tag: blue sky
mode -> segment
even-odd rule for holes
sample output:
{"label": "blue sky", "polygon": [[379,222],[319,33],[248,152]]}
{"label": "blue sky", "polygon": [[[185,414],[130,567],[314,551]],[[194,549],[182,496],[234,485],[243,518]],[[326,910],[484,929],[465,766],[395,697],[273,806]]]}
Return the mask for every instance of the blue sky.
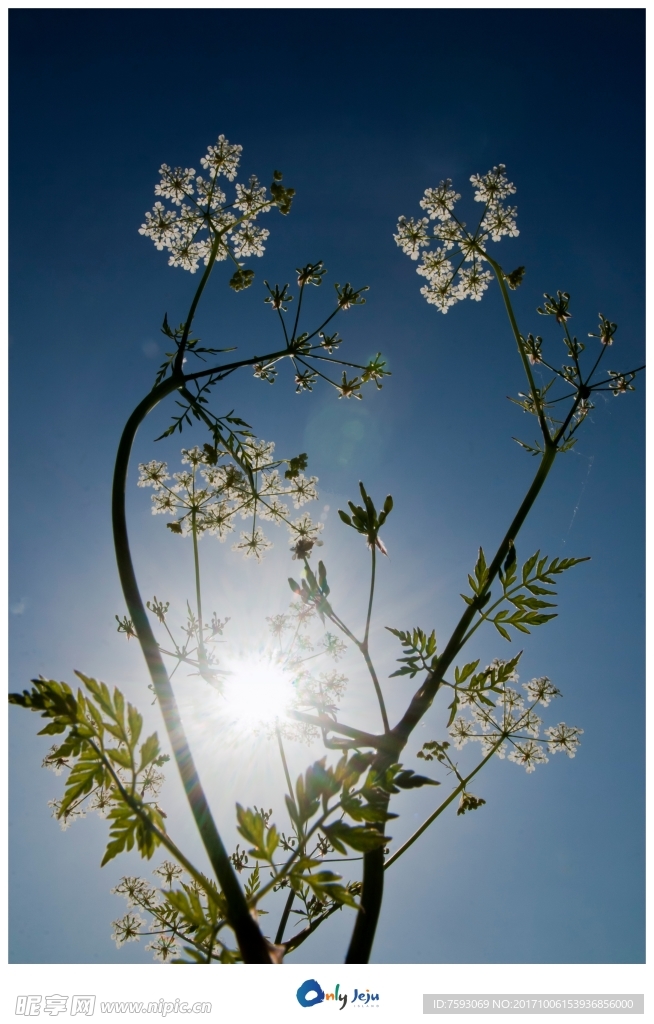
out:
{"label": "blue sky", "polygon": [[[416,216],[422,191],[449,176],[469,204],[469,176],[503,162],[517,189],[520,235],[494,247],[503,266],[528,268],[514,302],[521,326],[560,346],[558,332],[535,313],[544,292],[571,292],[575,334],[595,331],[599,309],[620,326],[607,366],[625,370],[644,362],[643,198],[644,14],[641,10],[308,11],[36,10],[11,11],[12,424],[11,571],[11,691],[39,673],[70,681],[75,667],[121,686],[155,723],[140,652],[115,633],[114,614],[124,611],[112,554],[108,496],[115,451],[124,420],[149,388],[164,348],[159,330],[163,314],[182,320],[195,283],[137,233],[162,164],[193,166],[220,132],[244,147],[242,169],[266,181],[275,167],[298,192],[290,217],[271,219],[269,244],[250,291],[232,294],[219,267],[196,323],[206,344],[237,344],[245,354],[276,340],[261,281],[290,281],[295,266],[323,258],[332,281],[371,286],[366,306],[346,312],[339,327],[354,362],[383,351],[393,374],[382,391],[349,404],[323,389],[299,396],[283,373],[272,389],[245,373],[216,398],[221,412],[234,408],[285,456],[307,450],[327,513],[322,551],[336,600],[360,623],[365,597],[366,550],[334,516],[362,480],[378,500],[391,491],[396,503],[385,536],[390,556],[381,568],[373,641],[391,712],[397,718],[412,692],[410,683],[386,679],[400,653],[382,626],[423,626],[445,639],[461,612],[459,596],[480,544],[493,551],[529,483],[535,464],[510,438],[534,433],[522,412],[505,399],[523,388],[522,371],[497,293],[454,307],[445,317],[423,301],[413,265],[392,242],[398,215]],[[476,788],[488,803],[476,814],[446,816],[391,870],[373,960],[402,963],[632,963],[644,960],[643,865],[644,666],[643,661],[643,380],[634,396],[600,399],[573,452],[560,458],[519,541],[517,554],[592,555],[560,585],[560,617],[526,639],[521,679],[547,674],[565,695],[551,715],[585,728],[577,759],[556,758],[532,775],[505,761],[490,765]],[[61,783],[38,767],[49,744],[35,737],[37,718],[11,709],[11,957],[12,962],[150,962],[141,943],[117,951],[108,936],[124,904],[109,892],[121,874],[149,872],[131,855],[99,871],[107,825],[91,816],[63,834],[47,810]],[[245,565],[225,546],[206,550],[209,597],[241,637],[263,635],[264,617],[285,609],[290,561],[282,534],[264,566]],[[238,799],[281,808],[282,777],[270,750],[203,753],[220,825],[235,843],[233,803]],[[189,552],[154,519],[132,473],[129,503],[132,539],[144,594],[169,592],[181,607],[191,584]],[[350,921],[345,910],[293,959],[315,962],[341,961]],[[178,441],[154,443],[171,410],[158,410],[138,436],[133,461],[177,457]],[[202,858],[171,767],[164,802],[183,844]],[[434,807],[430,792],[405,797],[392,833],[401,841]],[[421,742],[445,735],[444,706],[437,704],[407,755],[408,765]],[[486,663],[510,648],[488,632],[470,651]],[[330,283],[312,298],[316,314],[328,304]],[[351,694],[351,709],[364,723],[368,705]],[[295,774],[309,762],[299,747],[292,754]]]}

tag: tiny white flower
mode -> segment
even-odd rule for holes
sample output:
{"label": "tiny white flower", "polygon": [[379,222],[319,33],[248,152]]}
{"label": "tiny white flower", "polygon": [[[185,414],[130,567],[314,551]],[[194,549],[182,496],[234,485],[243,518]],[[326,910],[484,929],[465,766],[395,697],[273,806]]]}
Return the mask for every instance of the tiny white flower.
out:
{"label": "tiny white flower", "polygon": [[313,476],[307,479],[304,475],[300,475],[292,481],[290,492],[292,496],[294,507],[297,508],[310,501],[317,500],[318,494],[316,487],[318,481],[317,477]]}
{"label": "tiny white flower", "polygon": [[161,878],[166,886],[172,887],[173,883],[182,876],[183,872],[182,868],[173,862],[165,860],[158,867],[154,869],[153,873]]}
{"label": "tiny white flower", "polygon": [[435,250],[422,253],[422,262],[416,269],[417,273],[434,283],[439,283],[450,279],[453,272],[453,267],[451,262],[447,257],[446,250],[440,247]]}
{"label": "tiny white flower", "polygon": [[198,270],[199,261],[205,253],[198,243],[176,238],[169,247],[171,254],[168,261],[169,266],[180,267],[193,274]]}
{"label": "tiny white flower", "polygon": [[440,309],[442,313],[446,314],[449,308],[458,301],[458,297],[454,292],[449,280],[442,283],[438,282],[431,282],[420,289],[421,294],[425,297],[428,303],[436,306]]}
{"label": "tiny white flower", "polygon": [[324,528],[324,523],[314,523],[308,513],[305,513],[294,521],[287,524],[290,532],[296,539],[308,539],[316,543],[319,534]]}
{"label": "tiny white flower", "polygon": [[429,214],[430,219],[438,219],[442,221],[448,221],[451,217],[451,212],[457,200],[461,198],[460,194],[456,193],[451,187],[452,183],[451,178],[441,182],[438,187],[426,190],[423,198],[420,202],[420,206]]}
{"label": "tiny white flower", "polygon": [[166,164],[162,164],[160,169],[161,181],[155,188],[155,194],[168,199],[176,205],[180,206],[184,197],[193,195],[194,191],[192,181],[195,175],[195,169],[191,168],[182,169],[178,167],[173,170]]}
{"label": "tiny white flower", "polygon": [[408,219],[403,216],[399,218],[397,227],[398,232],[394,237],[396,242],[411,259],[417,260],[419,256],[419,249],[427,246],[430,240],[427,230],[428,222],[428,218],[423,218],[416,221],[412,218]]}
{"label": "tiny white flower", "polygon": [[573,758],[580,743],[579,735],[583,734],[583,729],[565,726],[565,723],[559,723],[557,726],[548,728],[545,733],[548,738],[549,749],[554,753],[559,752],[564,752],[568,757]]}
{"label": "tiny white flower", "polygon": [[205,509],[202,518],[202,528],[211,535],[217,537],[223,543],[228,533],[234,530],[233,524],[234,510],[225,502],[208,505]]}
{"label": "tiny white flower", "polygon": [[206,453],[196,445],[192,449],[182,449],[182,464],[186,465],[190,465],[196,468],[200,465],[206,463]]}
{"label": "tiny white flower", "polygon": [[481,271],[479,267],[476,265],[469,268],[462,268],[459,273],[459,279],[456,288],[457,297],[461,299],[468,297],[475,301],[480,301],[489,284],[492,279],[492,275],[490,271]]}
{"label": "tiny white flower", "polygon": [[493,205],[516,192],[515,186],[509,182],[504,173],[506,169],[505,165],[500,164],[483,175],[471,175],[470,180],[476,190],[474,197],[475,201],[487,203]]}
{"label": "tiny white flower", "polygon": [[121,919],[111,922],[114,930],[111,937],[115,941],[117,948],[130,941],[137,941],[140,937],[142,927],[147,923],[139,914],[130,912]]}
{"label": "tiny white flower", "polygon": [[166,962],[171,958],[178,954],[178,947],[174,936],[170,935],[161,935],[145,946],[145,951],[152,951],[155,959],[161,962]]}
{"label": "tiny white flower", "polygon": [[498,241],[504,236],[517,237],[520,233],[516,225],[517,208],[513,207],[503,207],[500,205],[494,207],[490,207],[482,221],[481,230],[490,234],[493,241]]}
{"label": "tiny white flower", "polygon": [[158,202],[154,204],[152,212],[146,212],[145,216],[146,220],[139,229],[139,233],[152,239],[156,248],[160,251],[172,244],[176,237],[176,212],[167,210],[162,203]]}
{"label": "tiny white flower", "polygon": [[240,542],[233,545],[232,549],[236,551],[242,551],[246,558],[254,557],[259,562],[262,558],[264,553],[274,545],[266,538],[261,529],[258,527],[250,534],[242,531]]}
{"label": "tiny white flower", "polygon": [[211,170],[217,175],[223,174],[228,180],[233,181],[237,172],[242,146],[238,145],[231,145],[221,133],[215,146],[209,146],[206,156],[201,159],[201,163],[205,170]]}
{"label": "tiny white flower", "polygon": [[262,439],[249,439],[243,442],[243,446],[254,470],[261,469],[272,462],[275,446],[275,442],[267,442]]}
{"label": "tiny white flower", "polygon": [[237,198],[235,208],[247,214],[252,213],[268,212],[271,208],[272,202],[266,199],[266,188],[260,185],[255,175],[251,176],[247,187],[237,183],[235,187]]}
{"label": "tiny white flower", "polygon": [[249,220],[239,228],[237,232],[233,234],[232,238],[234,249],[234,254],[238,260],[250,256],[262,257],[265,250],[264,244],[270,233],[267,229],[258,227]]}
{"label": "tiny white flower", "polygon": [[217,211],[226,202],[226,196],[214,180],[206,180],[198,176],[195,181],[198,200],[201,205],[210,211]]}
{"label": "tiny white flower", "polygon": [[548,763],[548,759],[540,745],[532,740],[522,742],[516,743],[514,748],[508,756],[508,760],[512,761],[517,764],[522,765],[526,768],[527,773],[532,773],[538,764]]}
{"label": "tiny white flower", "polygon": [[156,896],[156,892],[152,886],[145,880],[139,877],[131,876],[125,876],[120,881],[118,885],[111,890],[112,894],[121,895],[125,897],[127,901],[128,908],[138,905],[142,906],[143,904],[152,902]]}
{"label": "tiny white flower", "polygon": [[509,711],[513,711],[515,710],[522,711],[524,705],[522,696],[513,688],[506,686],[504,690],[501,698],[505,708]]}
{"label": "tiny white flower", "polygon": [[454,745],[457,749],[461,749],[469,740],[477,739],[473,724],[468,720],[462,717],[457,717],[450,728],[449,733],[453,740]]}
{"label": "tiny white flower", "polygon": [[259,501],[259,514],[260,518],[271,521],[276,522],[284,521],[288,517],[289,511],[285,503],[275,496]]}
{"label": "tiny white flower", "polygon": [[535,678],[522,686],[526,691],[529,699],[534,702],[539,702],[544,706],[548,706],[551,700],[561,695],[559,690],[550,682],[549,678],[545,677]]}

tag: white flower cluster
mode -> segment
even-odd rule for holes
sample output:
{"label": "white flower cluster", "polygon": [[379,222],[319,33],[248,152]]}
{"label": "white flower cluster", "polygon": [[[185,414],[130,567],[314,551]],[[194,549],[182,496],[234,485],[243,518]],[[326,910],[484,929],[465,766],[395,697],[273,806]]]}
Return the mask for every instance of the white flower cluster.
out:
{"label": "white flower cluster", "polygon": [[[506,179],[504,165],[500,164],[483,175],[472,175],[470,179],[475,189],[474,200],[485,204],[479,224],[474,232],[468,231],[464,222],[458,220],[453,211],[456,203],[461,197],[452,187],[450,178],[441,182],[438,187],[426,190],[420,205],[427,215],[419,219],[400,217],[394,237],[397,244],[413,261],[423,257],[416,273],[428,280],[421,290],[428,303],[435,305],[444,313],[458,301],[468,298],[479,302],[492,277],[491,271],[482,268],[486,259],[484,247],[488,240],[498,241],[505,235],[516,237],[519,233],[516,224],[517,209],[503,205],[503,201],[516,191],[515,186]],[[428,249],[433,240],[439,243],[434,249]]]}
{"label": "white flower cluster", "polygon": [[567,726],[564,722],[546,729],[544,736],[539,738],[542,721],[533,709],[538,705],[546,706],[561,693],[546,677],[539,677],[523,685],[528,701],[513,687],[502,683],[500,698],[492,691],[484,691],[484,698],[497,700],[494,707],[479,698],[480,690],[471,688],[460,692],[460,701],[470,713],[470,718],[461,715],[456,718],[449,731],[455,746],[460,749],[469,741],[480,741],[485,755],[493,749],[501,759],[508,755],[508,760],[524,766],[529,774],[539,765],[548,762],[547,753],[563,752],[569,757],[574,757],[583,732],[581,728]]}
{"label": "white flower cluster", "polygon": [[226,195],[217,181],[222,174],[230,183],[236,177],[242,146],[230,144],[221,134],[215,146],[209,146],[207,154],[200,160],[207,176],[197,175],[194,168],[172,168],[165,164],[160,167],[161,180],[155,187],[155,194],[179,209],[168,208],[159,199],[139,229],[139,233],[152,239],[157,249],[170,251],[169,263],[195,274],[201,260],[206,264],[215,250],[215,260],[225,260],[230,254],[237,260],[250,256],[262,256],[269,231],[254,224],[258,215],[268,211],[275,204],[253,175],[247,185],[236,183],[234,201],[228,204]]}
{"label": "white flower cluster", "polygon": [[[308,632],[317,620],[315,606],[299,601],[291,603],[289,613],[275,615],[267,619],[272,636],[278,641],[280,662],[293,676],[294,696],[289,708],[314,714],[334,716],[338,710],[337,704],[344,695],[348,678],[336,669],[315,673],[305,664],[323,655],[336,662],[341,659],[347,648],[341,639],[327,631],[316,641],[311,639]],[[319,729],[308,723],[296,721],[281,720],[275,723],[275,728],[279,728],[284,738],[309,745],[321,736]],[[284,643],[285,634],[291,634],[288,643]],[[274,732],[270,729],[268,733],[272,739]]]}
{"label": "white flower cluster", "polygon": [[182,450],[182,463],[190,468],[169,476],[165,462],[155,460],[139,466],[138,487],[153,487],[152,514],[169,514],[177,520],[170,525],[174,532],[187,536],[194,534],[198,537],[205,533],[217,536],[222,542],[233,529],[236,516],[253,519],[252,530],[241,533],[240,540],[232,548],[258,560],[272,545],[258,524],[258,519],[278,523],[286,522],[295,546],[302,542],[309,551],[314,544],[320,544],[318,536],[323,527],[323,523],[314,523],[306,512],[293,520],[288,506],[282,498],[290,499],[296,509],[317,498],[317,478],[300,475],[289,480],[282,477],[273,458],[274,443],[248,437],[242,444],[242,455],[251,469],[251,476],[232,463],[220,464],[219,459],[228,453],[218,450],[216,464],[211,464],[208,454],[198,447]]}

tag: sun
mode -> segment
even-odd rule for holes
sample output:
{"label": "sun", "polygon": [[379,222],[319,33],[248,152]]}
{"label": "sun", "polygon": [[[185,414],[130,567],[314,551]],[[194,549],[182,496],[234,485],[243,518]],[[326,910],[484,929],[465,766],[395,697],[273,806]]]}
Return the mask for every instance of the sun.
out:
{"label": "sun", "polygon": [[226,725],[237,731],[253,733],[274,726],[276,721],[286,717],[288,707],[296,694],[293,684],[294,674],[285,667],[278,654],[267,651],[255,651],[225,660],[225,678],[221,706],[221,715]]}

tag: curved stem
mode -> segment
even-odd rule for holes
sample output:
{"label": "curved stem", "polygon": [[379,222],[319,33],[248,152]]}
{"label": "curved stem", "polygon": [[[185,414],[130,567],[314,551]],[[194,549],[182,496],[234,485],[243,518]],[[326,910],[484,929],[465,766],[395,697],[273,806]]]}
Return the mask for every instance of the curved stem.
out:
{"label": "curved stem", "polygon": [[361,645],[360,649],[365,661],[375,689],[383,723],[384,731],[387,735],[390,731],[390,726],[381,687],[373,664],[369,654],[367,644],[365,646]]}
{"label": "curved stem", "polygon": [[211,250],[209,259],[191,304],[184,327],[183,334],[175,361],[174,367],[175,373],[181,373],[187,343],[195,313],[203,291],[212,271],[216,258],[223,232],[217,233]]}
{"label": "curved stem", "polygon": [[[463,640],[478,610],[479,600],[467,607],[438,660],[437,666],[414,696],[404,716],[391,732],[401,743],[400,750],[404,747],[412,731],[431,705],[445,674],[461,648]],[[553,465],[557,451],[552,445],[546,449],[535,477],[499,547],[488,569],[487,581],[480,598],[484,597],[489,591],[491,585],[508,553],[510,548],[534,503]]]}
{"label": "curved stem", "polygon": [[536,405],[539,422],[546,446],[550,445],[552,441],[544,414],[541,401],[538,397],[538,392],[524,347],[524,345],[515,316],[505,282],[505,277],[501,267],[484,251],[485,257],[493,269],[501,291],[506,310],[533,398]]}
{"label": "curved stem", "polygon": [[234,931],[245,962],[272,963],[266,942],[252,916],[210,811],[184,732],[174,694],[139,592],[130,552],[125,513],[125,489],[130,453],[138,427],[160,400],[184,384],[183,375],[175,374],[151,391],[136,408],[127,421],[118,448],[112,489],[112,517],[117,564],[125,600],[139,640],[162,712],[170,741],[190,806],[206,850],[229,907],[230,924]]}
{"label": "curved stem", "polygon": [[[380,749],[372,766],[377,771],[384,771],[399,757],[415,727],[430,707],[448,669],[461,648],[467,632],[478,610],[478,601],[466,608],[439,659],[436,667],[413,697],[405,714],[388,735],[386,749]],[[364,854],[363,888],[361,898],[361,909],[358,914],[345,963],[367,963],[371,952],[383,897],[384,869],[383,852],[381,848]],[[551,441],[547,446],[536,475],[489,567],[487,581],[483,591],[479,596],[483,598],[487,593],[523,523],[534,503],[552,467],[557,451]]]}
{"label": "curved stem", "polygon": [[140,801],[136,799],[126,790],[108,757],[104,754],[104,750],[97,746],[93,741],[89,739],[89,744],[102,759],[124,801],[139,817],[146,828],[156,836],[158,840],[175,858],[191,877],[195,879],[202,887],[211,889],[211,883],[186,857],[166,832],[161,831],[150,819],[144,810]]}
{"label": "curved stem", "polygon": [[376,547],[373,543],[371,550],[372,563],[371,568],[371,578],[369,598],[364,637],[363,641],[358,645],[365,660],[374,685],[383,723],[385,733],[391,731],[381,687],[369,653],[369,636],[374,596],[376,571]]}

